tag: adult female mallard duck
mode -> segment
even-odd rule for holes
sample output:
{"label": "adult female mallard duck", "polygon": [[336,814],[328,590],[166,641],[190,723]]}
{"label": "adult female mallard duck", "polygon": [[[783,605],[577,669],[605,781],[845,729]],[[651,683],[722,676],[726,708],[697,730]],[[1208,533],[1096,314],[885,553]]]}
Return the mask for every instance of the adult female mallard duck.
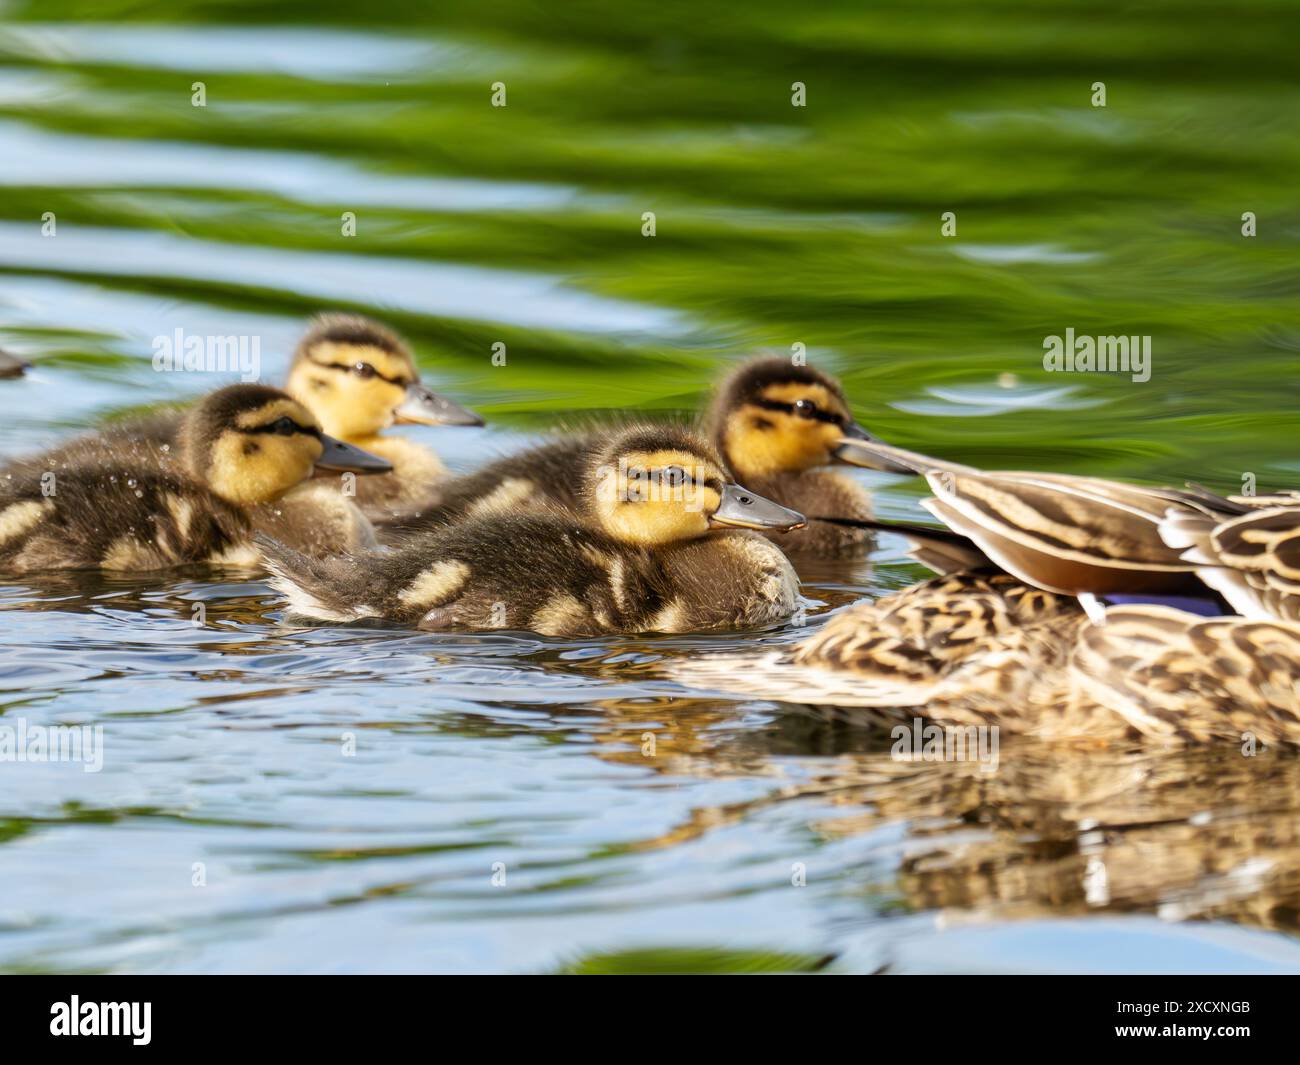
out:
{"label": "adult female mallard duck", "polygon": [[693,433],[649,425],[612,433],[569,475],[578,483],[581,512],[541,508],[522,514],[490,512],[418,534],[394,552],[315,561],[260,537],[274,586],[286,595],[292,615],[331,621],[379,618],[427,629],[527,629],[555,637],[652,631],[677,632],[768,624],[787,618],[797,606],[797,578],[783,554],[767,540],[743,529],[793,529],[803,524],[802,516],[727,481],[718,455]]}
{"label": "adult female mallard duck", "polygon": [[[175,452],[122,437],[104,437],[95,448],[90,441],[59,453],[20,460],[0,470],[0,570],[18,574],[53,569],[99,568],[118,571],[148,571],[197,562],[257,563],[250,540],[261,519],[267,528],[282,528],[264,511],[317,471],[387,472],[388,462],[323,434],[311,413],[284,392],[260,385],[234,385],[211,394],[184,416]],[[317,510],[312,516],[315,527],[329,530],[334,512]]]}
{"label": "adult female mallard duck", "polygon": [[[733,477],[766,497],[805,514],[850,519],[848,526],[819,522],[778,537],[783,550],[833,553],[860,548],[869,543],[869,532],[851,523],[871,518],[870,495],[852,479],[818,467],[856,459],[856,454],[840,447],[847,439],[871,439],[854,420],[839,384],[826,374],[778,356],[748,361],[724,380],[704,420],[706,430]],[[572,474],[606,443],[608,429],[560,438],[504,458],[443,485],[439,504],[391,525],[394,538],[429,524],[445,523],[499,510],[515,511],[556,505],[575,512],[582,509],[580,482]]]}
{"label": "adult female mallard duck", "polygon": [[[727,690],[773,695],[790,701],[917,713],[943,725],[991,725],[1050,738],[1144,736],[1189,742],[1254,739],[1265,744],[1300,745],[1300,690],[1292,679],[1300,660],[1300,624],[1288,620],[1295,608],[1295,549],[1300,540],[1300,499],[1226,499],[1201,490],[1141,489],[1115,482],[1055,475],[985,473],[875,446],[874,457],[927,475],[941,505],[930,505],[970,537],[935,532],[932,560],[955,571],[842,613],[795,648],[756,659],[727,657],[680,666],[683,678]],[[1207,617],[1163,603],[1116,603],[1120,589],[1143,588],[1148,596],[1186,587],[1197,576],[1255,608],[1254,617]],[[1104,596],[1086,613],[1073,596]],[[911,529],[922,549],[931,546],[929,530]]]}
{"label": "adult female mallard duck", "polygon": [[1179,558],[1192,565],[1201,581],[1221,595],[1236,613],[1251,619],[1300,621],[1300,497],[1292,493],[1263,497],[1232,497],[1231,501],[1248,509],[1240,515],[1213,515],[1171,509],[1159,526],[1160,535],[1173,550],[1183,549]]}

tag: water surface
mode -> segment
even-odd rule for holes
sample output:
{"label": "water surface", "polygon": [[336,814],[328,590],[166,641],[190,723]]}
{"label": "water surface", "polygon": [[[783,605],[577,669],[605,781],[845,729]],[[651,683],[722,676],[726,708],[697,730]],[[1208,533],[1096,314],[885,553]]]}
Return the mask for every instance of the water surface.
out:
{"label": "water surface", "polygon": [[[0,382],[0,457],[45,446],[103,418],[226,383],[203,375],[154,373],[151,339],[174,332],[260,337],[265,379],[276,381],[309,313],[351,307],[390,321],[413,340],[427,378],[490,418],[485,430],[410,430],[461,471],[522,445],[548,426],[626,409],[654,415],[695,411],[721,366],[751,351],[796,351],[842,375],[862,422],[889,439],[964,461],[1266,490],[1300,482],[1294,448],[1300,323],[1296,15],[1267,2],[1235,7],[1016,2],[978,11],[939,0],[867,9],[847,1],[798,10],[763,0],[714,16],[694,4],[568,5],[368,3],[364,27],[338,3],[187,3],[121,6],[112,25],[81,0],[17,0],[0,15],[0,346],[37,364],[26,380]],[[1300,762],[1283,755],[1002,745],[999,767],[894,761],[887,732],[767,700],[702,698],[664,677],[674,658],[797,640],[798,624],[752,634],[561,641],[520,634],[449,636],[359,628],[286,629],[268,587],[227,574],[194,571],[163,580],[78,575],[0,583],[0,723],[103,725],[104,767],[0,764],[0,971],[1300,971]],[[920,576],[889,537],[868,560],[801,562],[810,626],[848,603],[902,586]],[[1152,337],[1152,378],[1043,372],[1043,338],[1065,332]],[[884,515],[917,517],[917,484],[863,473]],[[492,83],[506,84],[507,107],[491,107]]]}

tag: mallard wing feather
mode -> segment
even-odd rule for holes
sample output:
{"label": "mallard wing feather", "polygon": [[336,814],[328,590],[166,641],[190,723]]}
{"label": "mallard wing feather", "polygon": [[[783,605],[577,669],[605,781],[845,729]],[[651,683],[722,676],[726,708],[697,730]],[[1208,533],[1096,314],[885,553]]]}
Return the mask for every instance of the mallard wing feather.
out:
{"label": "mallard wing feather", "polygon": [[1275,619],[1300,620],[1300,500],[1293,500],[1285,505],[1250,511],[1239,517],[1217,522],[1210,518],[1170,511],[1160,526],[1161,536],[1187,560],[1197,566],[1197,576],[1221,594],[1238,614],[1257,620]]}
{"label": "mallard wing feather", "polygon": [[1194,567],[1160,537],[1159,526],[1171,507],[1205,515],[1241,512],[1242,508],[1203,490],[1140,487],[1102,479],[1020,471],[986,472],[870,441],[852,441],[860,460],[894,470],[908,468],[924,476],[936,496],[922,504],[952,529],[968,537],[997,564],[1027,583],[1062,594],[1171,590],[1185,584]]}

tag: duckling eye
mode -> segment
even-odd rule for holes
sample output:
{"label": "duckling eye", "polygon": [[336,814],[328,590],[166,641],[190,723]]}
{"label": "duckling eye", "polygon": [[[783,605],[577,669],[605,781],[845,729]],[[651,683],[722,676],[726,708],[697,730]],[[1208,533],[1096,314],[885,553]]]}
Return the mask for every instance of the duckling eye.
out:
{"label": "duckling eye", "polygon": [[361,379],[366,380],[376,377],[376,371],[374,367],[363,361],[359,361],[352,366],[352,372]]}
{"label": "duckling eye", "polygon": [[814,401],[804,398],[796,401],[793,406],[795,411],[800,417],[811,418],[815,416],[818,410],[817,405]]}
{"label": "duckling eye", "polygon": [[297,432],[299,428],[295,422],[287,416],[282,416],[269,426],[269,431],[276,433],[278,435],[287,436]]}
{"label": "duckling eye", "polygon": [[662,472],[662,483],[670,487],[676,487],[685,483],[687,475],[685,470],[679,466],[668,466]]}

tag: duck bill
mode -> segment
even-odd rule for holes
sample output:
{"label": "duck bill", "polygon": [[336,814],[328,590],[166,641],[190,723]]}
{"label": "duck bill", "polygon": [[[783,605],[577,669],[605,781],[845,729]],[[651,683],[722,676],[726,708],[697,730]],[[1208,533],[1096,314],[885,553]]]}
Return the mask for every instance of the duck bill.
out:
{"label": "duck bill", "polygon": [[912,467],[903,465],[889,456],[889,446],[853,421],[845,428],[843,437],[837,445],[830,450],[836,462],[893,473],[915,474],[916,470]]}
{"label": "duck bill", "polygon": [[32,368],[32,364],[0,351],[0,378],[15,378],[21,376]]}
{"label": "duck bill", "polygon": [[394,421],[399,424],[419,424],[435,426],[481,426],[485,423],[479,415],[434,392],[417,381],[407,386],[403,400],[394,413]]}
{"label": "duck bill", "polygon": [[323,449],[322,454],[315,464],[316,472],[351,472],[359,474],[376,474],[392,472],[393,465],[387,460],[329,436],[322,434],[320,438]]}
{"label": "duck bill", "polygon": [[807,522],[802,514],[753,493],[736,484],[728,484],[722,489],[720,506],[709,518],[710,525],[716,527],[730,527],[760,530],[788,531],[804,527]]}

